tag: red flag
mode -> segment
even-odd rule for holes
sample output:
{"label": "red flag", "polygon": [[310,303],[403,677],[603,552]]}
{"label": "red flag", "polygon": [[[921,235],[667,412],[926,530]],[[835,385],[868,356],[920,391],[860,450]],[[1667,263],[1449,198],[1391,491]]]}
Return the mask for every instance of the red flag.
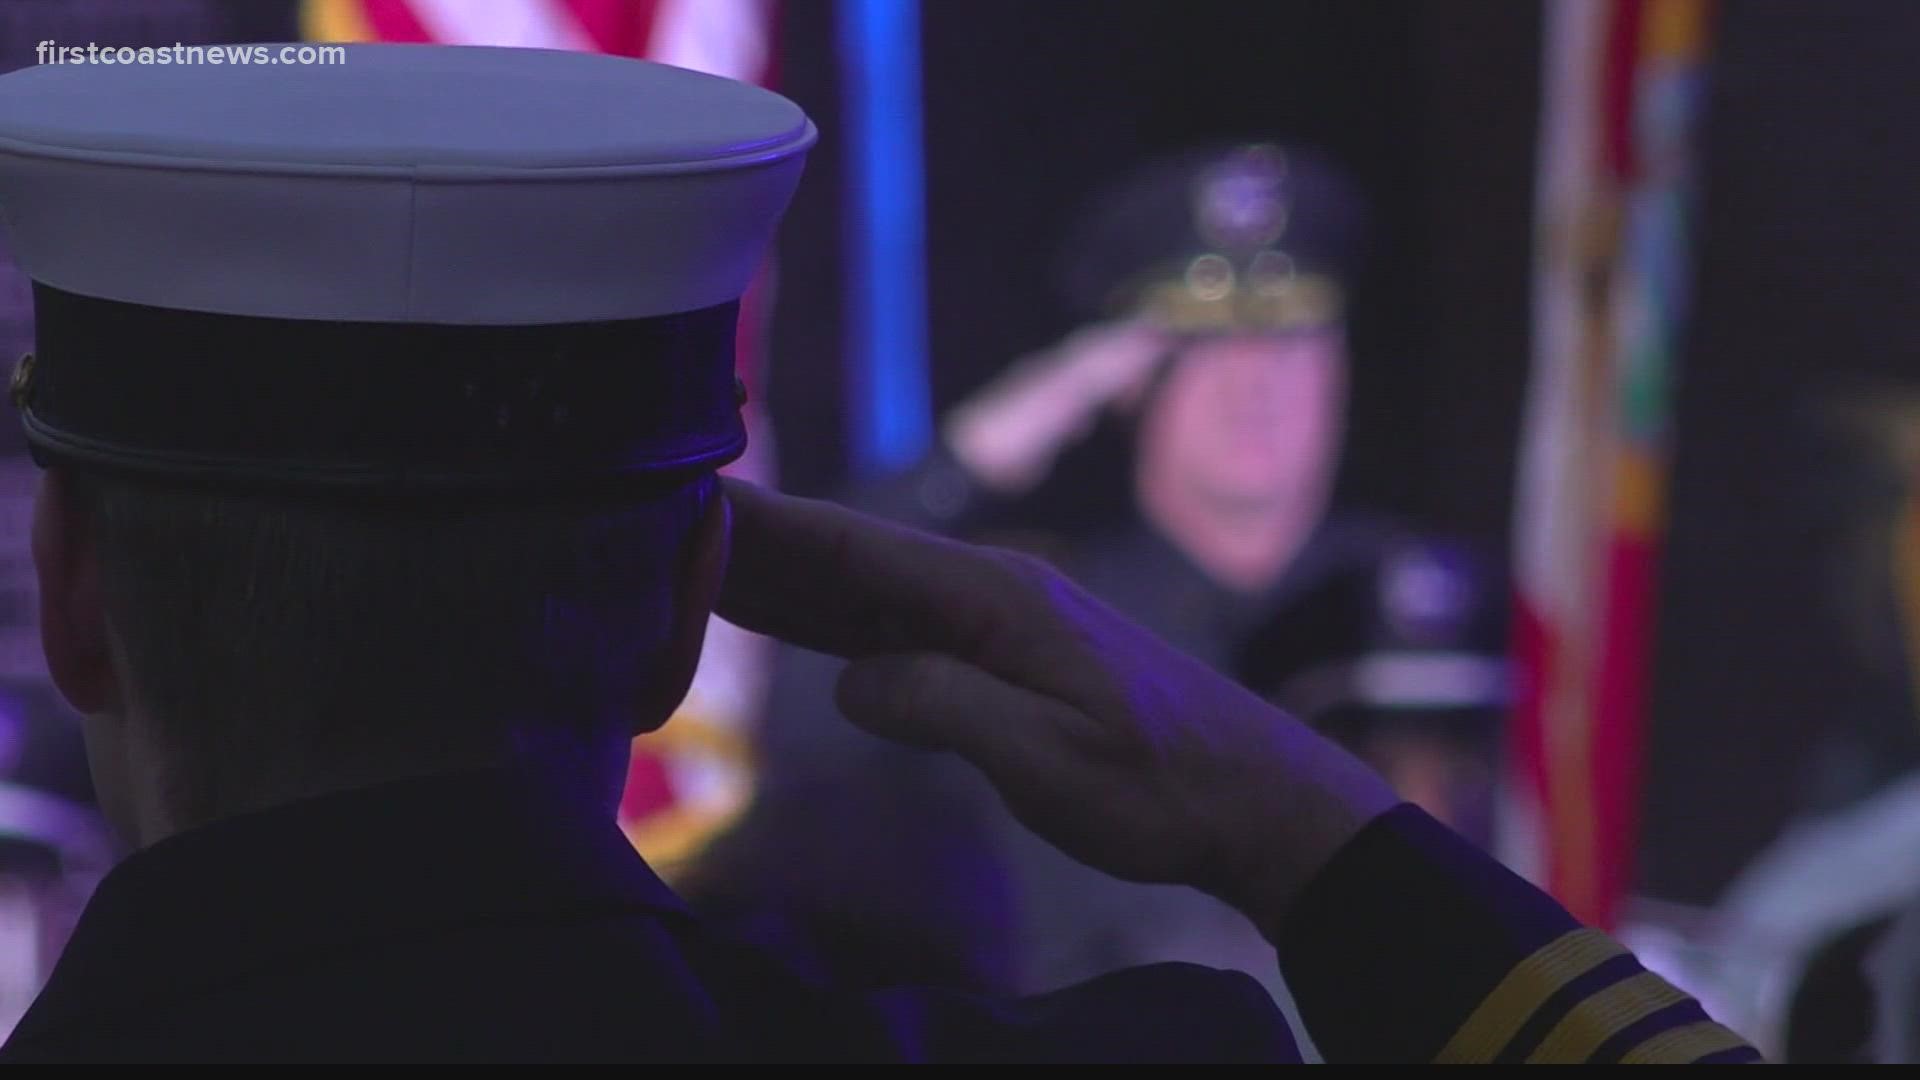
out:
{"label": "red flag", "polygon": [[1534,360],[1516,518],[1518,704],[1511,733],[1512,773],[1502,825],[1502,853],[1517,869],[1544,885],[1581,919],[1610,928],[1632,880],[1666,470],[1669,387],[1689,289],[1687,239],[1693,192],[1691,165],[1710,10],[1707,0],[1565,0],[1548,6],[1535,254]]}

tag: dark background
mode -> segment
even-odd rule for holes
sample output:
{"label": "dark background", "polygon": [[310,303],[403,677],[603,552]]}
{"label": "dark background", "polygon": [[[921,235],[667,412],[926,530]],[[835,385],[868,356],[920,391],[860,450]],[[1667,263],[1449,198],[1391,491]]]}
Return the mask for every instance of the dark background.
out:
{"label": "dark background", "polygon": [[[1680,365],[1671,526],[1666,546],[1644,868],[1646,889],[1671,900],[1708,901],[1796,807],[1828,805],[1864,791],[1919,759],[1908,682],[1893,659],[1892,613],[1868,552],[1894,489],[1868,443],[1834,418],[1845,397],[1878,399],[1918,378],[1920,127],[1910,121],[1920,94],[1920,7],[1905,0],[1728,0],[1722,5],[1706,139],[1696,319]],[[1341,160],[1375,203],[1374,246],[1355,314],[1354,412],[1341,496],[1477,542],[1497,559],[1506,556],[1519,410],[1528,358],[1528,281],[1541,9],[1536,4],[1413,0],[1165,0],[923,0],[933,391],[941,408],[1070,328],[1049,270],[1076,203],[1114,171],[1160,150],[1224,135],[1315,143]],[[785,0],[781,87],[815,115],[824,137],[785,229],[770,393],[787,487],[830,494],[847,483],[841,367],[839,100],[831,2]],[[296,32],[291,0],[0,0],[0,59],[29,63],[35,40],[262,40]],[[1058,512],[1091,516],[1114,510],[1118,473],[1068,487]],[[1066,469],[1091,470],[1113,433]]]}

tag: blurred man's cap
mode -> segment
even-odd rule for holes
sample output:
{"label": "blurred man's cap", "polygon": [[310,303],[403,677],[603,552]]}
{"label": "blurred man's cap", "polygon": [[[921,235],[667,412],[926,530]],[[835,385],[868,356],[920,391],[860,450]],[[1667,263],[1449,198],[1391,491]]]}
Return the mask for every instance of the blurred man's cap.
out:
{"label": "blurred man's cap", "polygon": [[1065,293],[1081,318],[1095,320],[1146,315],[1177,331],[1297,330],[1337,324],[1346,310],[1349,283],[1359,262],[1366,222],[1363,201],[1352,183],[1324,157],[1310,150],[1254,142],[1190,150],[1150,163],[1097,197],[1069,236],[1061,271]]}
{"label": "blurred man's cap", "polygon": [[1506,646],[1506,607],[1499,581],[1482,560],[1456,545],[1420,539],[1396,542],[1385,558],[1357,562],[1344,572],[1330,574],[1282,607],[1265,628],[1253,635],[1242,654],[1240,674],[1250,687],[1313,724],[1330,729],[1390,719],[1401,722],[1422,718],[1443,724],[1498,714],[1512,693]]}

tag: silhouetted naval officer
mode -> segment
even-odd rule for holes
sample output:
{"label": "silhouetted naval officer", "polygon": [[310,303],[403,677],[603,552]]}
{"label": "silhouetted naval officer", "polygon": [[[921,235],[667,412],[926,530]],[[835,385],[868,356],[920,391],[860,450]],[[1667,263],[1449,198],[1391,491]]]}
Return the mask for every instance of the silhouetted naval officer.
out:
{"label": "silhouetted naval officer", "polygon": [[1751,1051],[1619,949],[1462,844],[1341,751],[1026,561],[885,528],[838,510],[717,483],[744,440],[732,374],[734,307],[796,184],[815,128],[786,100],[743,85],[642,62],[550,51],[353,47],[341,66],[38,67],[0,80],[0,217],[36,292],[36,352],[16,370],[12,393],[45,476],[34,522],[43,643],[57,687],[84,717],[101,802],[136,850],[103,881],[48,984],[0,1056],[34,1060],[1292,1060],[1293,1038],[1253,979],[1188,966],[1134,969],[1036,1001],[1000,1001],[924,987],[850,991],[808,981],[702,929],[624,840],[614,818],[630,737],[666,719],[689,683],[709,613],[852,659],[840,704],[863,727],[973,760],[1035,831],[1110,874],[1200,887],[1251,916],[1284,955],[1319,1044],[1337,1059],[1739,1057]]}

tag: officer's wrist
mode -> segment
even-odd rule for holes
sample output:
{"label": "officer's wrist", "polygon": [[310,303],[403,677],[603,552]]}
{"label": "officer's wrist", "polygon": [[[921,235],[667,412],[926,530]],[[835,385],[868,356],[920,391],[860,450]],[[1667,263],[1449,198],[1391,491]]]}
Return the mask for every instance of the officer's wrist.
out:
{"label": "officer's wrist", "polygon": [[1296,773],[1311,779],[1296,783],[1278,782],[1287,790],[1267,817],[1265,826],[1248,829],[1231,895],[1223,897],[1252,921],[1270,941],[1275,941],[1295,903],[1317,877],[1359,834],[1403,802],[1385,781],[1341,749],[1325,743],[1313,750],[1310,766]]}

